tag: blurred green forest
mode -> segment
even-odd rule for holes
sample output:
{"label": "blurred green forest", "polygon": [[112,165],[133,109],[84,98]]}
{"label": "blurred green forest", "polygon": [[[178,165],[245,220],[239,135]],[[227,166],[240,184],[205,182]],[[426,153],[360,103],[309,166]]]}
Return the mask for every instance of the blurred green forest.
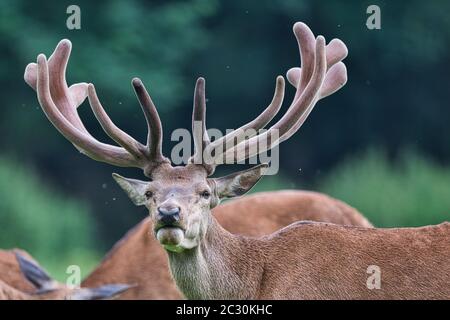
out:
{"label": "blurred green forest", "polygon": [[[450,220],[450,109],[447,104],[450,99],[450,2],[442,0],[381,1],[295,0],[226,1],[210,0],[163,1],[50,1],[0,0],[0,89],[3,106],[0,110],[0,248],[23,247],[61,279],[68,264],[80,264],[85,275],[122,234],[147,215],[144,209],[134,207],[112,180],[111,172],[142,178],[138,170],[116,168],[93,161],[77,152],[50,124],[38,105],[35,93],[23,81],[24,67],[42,52],[49,55],[61,38],[68,38],[74,43],[67,73],[69,83],[92,82],[112,119],[124,130],[143,141],[146,134],[146,126],[130,84],[132,77],[139,76],[146,84],[159,110],[165,132],[164,148],[167,154],[175,142],[170,141],[170,133],[177,128],[190,128],[193,90],[196,78],[203,75],[207,80],[208,127],[221,129],[234,128],[257,116],[271,99],[276,76],[300,64],[297,45],[291,27],[297,20],[307,23],[316,34],[323,34],[328,41],[335,37],[342,39],[350,50],[346,61],[350,81],[342,90],[320,102],[300,131],[280,146],[280,174],[265,177],[255,190],[273,190],[289,188],[313,189],[330,194],[356,207],[378,226],[416,226]],[[103,141],[109,141],[94,118],[88,104],[84,103],[78,111],[90,132]],[[69,30],[66,26],[67,6],[77,4],[81,10],[81,30]],[[368,30],[366,9],[372,3],[381,7],[381,30]],[[293,97],[293,89],[287,87],[286,102]],[[227,172],[231,168],[221,168],[217,174]]]}

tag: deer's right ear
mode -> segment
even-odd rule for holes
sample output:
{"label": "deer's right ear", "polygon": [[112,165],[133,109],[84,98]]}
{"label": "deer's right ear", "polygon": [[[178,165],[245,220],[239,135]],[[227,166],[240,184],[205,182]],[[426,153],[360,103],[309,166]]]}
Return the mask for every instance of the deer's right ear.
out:
{"label": "deer's right ear", "polygon": [[137,206],[145,205],[146,201],[146,197],[145,194],[148,183],[140,180],[127,178],[121,176],[113,172],[113,178],[126,193],[133,202]]}
{"label": "deer's right ear", "polygon": [[34,287],[40,291],[49,291],[57,289],[58,286],[56,282],[48,275],[46,271],[39,266],[37,264],[16,251],[15,253],[17,261],[18,261],[20,269],[25,278],[32,283]]}

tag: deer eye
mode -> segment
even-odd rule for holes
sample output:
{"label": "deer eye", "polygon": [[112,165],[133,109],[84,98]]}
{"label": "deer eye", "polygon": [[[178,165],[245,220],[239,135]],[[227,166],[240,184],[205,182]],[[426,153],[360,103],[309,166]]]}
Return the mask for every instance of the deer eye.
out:
{"label": "deer eye", "polygon": [[146,198],[149,199],[153,196],[153,192],[149,191],[146,191],[145,194]]}
{"label": "deer eye", "polygon": [[208,199],[210,196],[210,192],[206,190],[204,192],[203,190],[200,194],[200,196],[206,199]]}

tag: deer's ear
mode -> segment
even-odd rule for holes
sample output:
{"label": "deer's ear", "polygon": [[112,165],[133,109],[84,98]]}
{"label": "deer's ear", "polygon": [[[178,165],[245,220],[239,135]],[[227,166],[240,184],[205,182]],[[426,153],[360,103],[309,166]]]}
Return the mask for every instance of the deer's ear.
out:
{"label": "deer's ear", "polygon": [[113,172],[113,177],[119,185],[126,193],[136,206],[140,206],[146,204],[146,198],[145,194],[148,183],[143,181],[123,177]]}
{"label": "deer's ear", "polygon": [[213,179],[215,183],[216,188],[216,192],[219,198],[230,198],[243,195],[251,189],[259,180],[264,173],[266,168],[268,167],[268,164],[261,164],[249,169],[232,174],[222,177]]}
{"label": "deer's ear", "polygon": [[47,273],[47,272],[34,262],[24,256],[16,251],[15,253],[17,261],[18,261],[20,269],[22,273],[28,281],[32,283],[35,288],[40,291],[49,291],[57,289],[58,285],[57,282],[52,279]]}

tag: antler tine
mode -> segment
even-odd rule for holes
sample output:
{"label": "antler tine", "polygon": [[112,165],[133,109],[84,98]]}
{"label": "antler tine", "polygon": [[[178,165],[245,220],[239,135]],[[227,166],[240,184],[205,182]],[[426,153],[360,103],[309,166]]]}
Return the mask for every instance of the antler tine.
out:
{"label": "antler tine", "polygon": [[258,117],[237,129],[218,139],[211,143],[208,147],[207,153],[211,155],[214,153],[214,157],[220,157],[226,150],[227,146],[228,146],[236,141],[239,142],[246,138],[250,138],[257,134],[259,130],[265,127],[275,116],[279,111],[283,103],[285,87],[285,82],[283,76],[278,76],[276,80],[276,85],[274,94],[271,102],[268,106]]}
{"label": "antler tine", "polygon": [[293,27],[293,31],[297,41],[300,53],[301,61],[301,67],[302,71],[300,73],[295,86],[297,89],[293,101],[295,102],[300,96],[306,87],[310,80],[312,76],[314,70],[315,52],[316,40],[313,33],[310,29],[306,24],[301,22],[296,22]]}
{"label": "antler tine", "polygon": [[140,159],[145,158],[145,146],[137,141],[132,137],[123,131],[115,125],[107,114],[104,109],[100,102],[93,84],[88,84],[88,97],[91,108],[95,116],[105,132],[107,133],[107,135],[133,155],[135,158]]}
{"label": "antler tine", "polygon": [[326,47],[327,62],[327,66],[328,70],[333,66],[340,61],[341,61],[346,58],[348,54],[348,50],[346,46],[342,40],[334,38],[336,39],[332,39]]}
{"label": "antler tine", "polygon": [[319,99],[322,99],[336,92],[346,84],[347,80],[347,71],[346,67],[344,63],[340,61],[329,69],[326,75],[324,82],[320,91],[320,95]]}
{"label": "antler tine", "polygon": [[[345,64],[341,62],[348,54],[348,50],[345,44],[340,39],[333,39],[326,47],[327,72],[319,94],[311,105],[299,119],[295,125],[287,131],[284,135],[280,137],[280,142],[285,141],[295,133],[304,123],[317,102],[321,99],[330,95],[337,91],[345,85],[347,81],[347,73]],[[293,68],[287,71],[287,78],[292,85],[297,88],[297,93],[299,92],[298,81],[302,72],[302,68]]]}
{"label": "antler tine", "polygon": [[[65,73],[71,51],[71,42],[66,39],[60,41],[48,61],[48,66],[49,76],[52,83],[50,87],[51,95],[58,109],[67,120],[80,131],[87,132],[77,112],[77,108],[85,99],[87,95],[87,83],[77,83],[68,88],[65,77]],[[26,68],[24,78],[27,83],[36,91],[37,79],[37,63],[30,63]]]}
{"label": "antler tine", "polygon": [[[195,153],[189,160],[190,163],[201,164],[203,161],[203,152],[207,146],[210,142],[206,127],[206,108],[205,85],[205,79],[201,77],[198,78],[195,86],[193,106],[192,123],[192,130],[194,143]],[[201,126],[199,128],[198,123],[200,122]]]}
{"label": "antler tine", "polygon": [[[225,159],[230,159],[227,157],[233,157],[233,161],[241,161],[273,148],[281,142],[281,138],[294,127],[299,119],[301,119],[302,115],[307,114],[313,109],[309,107],[314,105],[315,100],[318,95],[324,80],[327,66],[326,62],[325,45],[325,39],[321,36],[316,38],[315,53],[315,62],[312,75],[308,83],[300,96],[290,107],[283,117],[267,131],[261,134],[243,142],[235,146],[226,152]],[[215,158],[216,165],[222,163],[225,160],[221,157],[220,159]],[[261,147],[261,142],[267,142]]]}
{"label": "antler tine", "polygon": [[165,162],[169,160],[163,156],[162,151],[162,139],[163,137],[161,121],[156,108],[142,81],[138,78],[134,78],[132,81],[132,84],[142,109],[147,123],[148,129],[148,134],[146,147],[147,149],[147,155],[148,159],[156,163]]}
{"label": "antler tine", "polygon": [[341,62],[334,65],[326,75],[326,76],[319,94],[314,101],[308,108],[301,116],[295,125],[288,130],[284,135],[280,137],[279,142],[280,143],[286,140],[296,133],[304,123],[317,102],[321,99],[330,95],[337,91],[344,86],[347,81],[347,74],[345,64]]}
{"label": "antler tine", "polygon": [[[301,95],[312,74],[312,70],[311,66],[313,65],[314,57],[314,44],[315,40],[312,32],[306,24],[299,22],[295,24],[293,29],[298,43],[301,59],[301,68],[293,68],[288,71],[287,76],[289,82],[297,89],[294,101]],[[328,70],[341,60],[345,59],[348,53],[348,50],[345,44],[339,39],[332,39],[326,47],[326,52],[327,70]]]}
{"label": "antler tine", "polygon": [[50,91],[50,81],[47,60],[44,54],[40,54],[37,59],[37,81],[36,85],[38,100],[44,112],[49,120],[58,130],[63,136],[79,148],[79,150],[95,160],[105,162],[117,166],[128,166],[141,167],[132,156],[122,148],[120,148],[102,143],[98,141],[88,134],[78,129],[67,119],[62,114],[53,101]]}

